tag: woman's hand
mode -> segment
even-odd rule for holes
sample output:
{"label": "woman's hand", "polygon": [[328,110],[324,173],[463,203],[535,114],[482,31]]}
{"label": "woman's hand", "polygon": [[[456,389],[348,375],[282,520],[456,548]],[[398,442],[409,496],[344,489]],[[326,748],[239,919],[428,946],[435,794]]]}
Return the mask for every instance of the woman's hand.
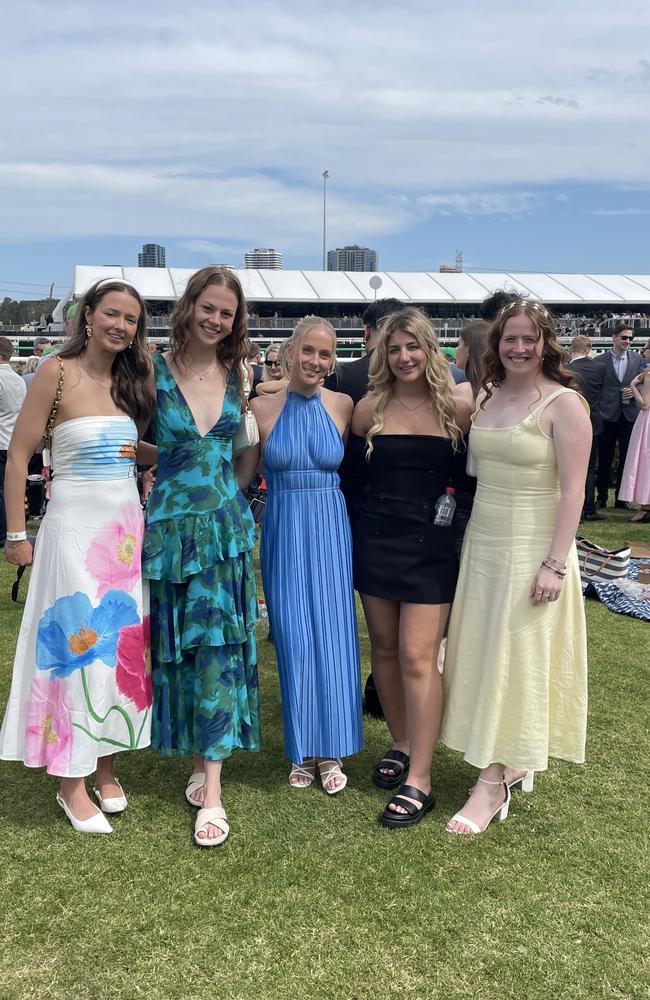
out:
{"label": "woman's hand", "polygon": [[31,544],[28,540],[24,540],[17,543],[5,542],[4,551],[6,561],[12,565],[21,566],[26,566],[31,565],[33,556],[33,549]]}
{"label": "woman's hand", "polygon": [[157,465],[153,465],[148,469],[144,470],[141,475],[141,496],[143,503],[147,501],[155,485],[157,469]]}
{"label": "woman's hand", "polygon": [[544,566],[541,566],[534,578],[529,595],[535,604],[549,603],[555,601],[559,598],[562,589],[563,581],[556,573]]}

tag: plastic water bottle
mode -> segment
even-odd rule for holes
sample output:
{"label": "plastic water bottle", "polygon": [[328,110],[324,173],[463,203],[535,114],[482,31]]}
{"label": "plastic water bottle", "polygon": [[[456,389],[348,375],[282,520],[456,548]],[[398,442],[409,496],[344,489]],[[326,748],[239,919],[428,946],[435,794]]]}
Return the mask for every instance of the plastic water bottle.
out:
{"label": "plastic water bottle", "polygon": [[268,611],[265,600],[264,598],[258,598],[258,615],[260,620],[264,620],[268,618]]}
{"label": "plastic water bottle", "polygon": [[444,494],[439,497],[435,506],[435,514],[434,525],[441,527],[449,527],[452,523],[453,518],[456,506],[456,502],[454,497],[456,490],[452,487],[448,486]]}

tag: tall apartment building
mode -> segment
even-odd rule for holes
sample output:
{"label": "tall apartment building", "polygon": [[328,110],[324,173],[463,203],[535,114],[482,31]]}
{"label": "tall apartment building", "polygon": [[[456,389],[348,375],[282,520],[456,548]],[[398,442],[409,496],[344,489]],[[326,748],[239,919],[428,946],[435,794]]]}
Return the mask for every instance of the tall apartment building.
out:
{"label": "tall apartment building", "polygon": [[166,251],[164,246],[151,243],[142,244],[142,249],[138,254],[138,267],[157,267],[162,268],[166,267]]}
{"label": "tall apartment building", "polygon": [[378,271],[378,253],[370,248],[353,245],[328,251],[327,258],[327,271]]}
{"label": "tall apartment building", "polygon": [[264,269],[282,269],[282,253],[276,249],[270,248],[257,248],[253,250],[245,253],[245,268]]}

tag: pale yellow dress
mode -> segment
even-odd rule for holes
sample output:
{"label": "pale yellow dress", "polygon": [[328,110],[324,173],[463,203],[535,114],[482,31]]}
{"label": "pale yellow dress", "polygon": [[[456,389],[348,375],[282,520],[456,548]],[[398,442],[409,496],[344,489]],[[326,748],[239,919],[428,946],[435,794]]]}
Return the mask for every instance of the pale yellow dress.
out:
{"label": "pale yellow dress", "polygon": [[570,389],[560,388],[515,427],[496,429],[473,426],[470,435],[470,456],[476,467],[479,487],[464,542],[458,583],[451,616],[444,672],[445,705],[440,739],[448,746],[463,752],[465,760],[482,769],[494,761],[516,769],[546,770],[549,756],[579,763],[584,762],[587,712],[587,658],[585,617],[575,544],[568,553],[566,578],[558,602],[534,604],[529,595],[531,584],[542,560],[548,555],[560,494],[554,442],[540,431],[539,417],[549,402]]}

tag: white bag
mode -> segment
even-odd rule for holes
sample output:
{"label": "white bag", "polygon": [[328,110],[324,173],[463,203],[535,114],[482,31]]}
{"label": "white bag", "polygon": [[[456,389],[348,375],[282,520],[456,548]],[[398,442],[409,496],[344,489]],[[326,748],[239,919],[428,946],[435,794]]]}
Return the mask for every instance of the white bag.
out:
{"label": "white bag", "polygon": [[259,429],[255,417],[248,404],[248,399],[250,394],[251,388],[248,376],[248,369],[244,362],[242,375],[242,379],[244,394],[246,398],[246,408],[241,414],[239,427],[233,439],[233,458],[237,458],[241,454],[248,449],[258,444],[260,440]]}

